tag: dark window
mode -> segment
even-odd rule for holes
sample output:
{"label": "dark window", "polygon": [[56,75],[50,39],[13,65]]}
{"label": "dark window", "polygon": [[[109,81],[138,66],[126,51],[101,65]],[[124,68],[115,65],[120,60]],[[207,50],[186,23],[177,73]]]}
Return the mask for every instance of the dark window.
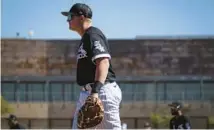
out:
{"label": "dark window", "polygon": [[29,91],[28,89],[29,93],[28,91],[28,97],[29,101],[44,101],[45,100],[44,95],[45,95],[44,88],[44,83],[30,83],[29,85],[28,83],[28,87]]}
{"label": "dark window", "polygon": [[81,91],[81,87],[75,83],[72,84],[73,90],[72,94],[73,96],[73,100],[75,101],[79,99],[80,91]]}
{"label": "dark window", "polygon": [[214,83],[204,83],[202,87],[203,91],[202,92],[203,97],[202,95],[202,99],[206,100],[210,100],[208,101],[212,100],[213,102],[214,98]]}
{"label": "dark window", "polygon": [[200,100],[200,83],[185,83],[187,82],[183,83],[181,82],[179,83],[166,83],[166,92],[167,100],[170,101],[182,101],[186,100],[187,101]]}
{"label": "dark window", "polygon": [[165,85],[165,83],[157,83],[156,90],[156,96],[157,94],[156,98],[158,102],[163,101],[167,100],[166,99]]}
{"label": "dark window", "polygon": [[168,101],[177,101],[184,100],[185,98],[185,88],[187,84],[185,83],[166,83],[166,97]]}
{"label": "dark window", "polygon": [[64,100],[67,101],[73,101],[73,97],[74,91],[73,93],[73,88],[72,84],[64,84]]}
{"label": "dark window", "polygon": [[136,83],[138,84],[133,84],[134,92],[135,95],[134,100],[139,101],[145,101],[143,100],[150,101],[154,101],[156,99],[155,94],[155,83]]}
{"label": "dark window", "polygon": [[63,89],[63,84],[61,83],[52,83],[49,85],[49,89],[51,93],[51,101],[55,102],[56,101],[63,101],[63,92],[64,94]]}
{"label": "dark window", "polygon": [[3,98],[4,96],[5,100],[10,101],[15,101],[15,83],[2,83],[1,85],[2,89],[1,87],[2,91],[1,89],[2,93],[1,91]]}
{"label": "dark window", "polygon": [[133,101],[134,97],[133,88],[133,84],[131,83],[120,83],[119,85],[122,91],[122,100],[125,101]]}
{"label": "dark window", "polygon": [[187,83],[185,84],[186,88],[186,92],[185,99],[190,101],[195,100],[200,100],[201,98],[201,94],[200,83]]}
{"label": "dark window", "polygon": [[16,99],[16,101],[22,101],[20,102],[27,101],[27,85],[24,83],[17,83]]}

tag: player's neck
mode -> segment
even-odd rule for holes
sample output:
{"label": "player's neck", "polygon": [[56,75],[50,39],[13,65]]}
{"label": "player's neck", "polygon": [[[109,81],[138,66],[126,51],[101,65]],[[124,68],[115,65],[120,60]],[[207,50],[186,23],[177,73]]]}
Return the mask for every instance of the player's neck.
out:
{"label": "player's neck", "polygon": [[174,117],[178,117],[183,115],[182,112],[178,112],[178,114]]}
{"label": "player's neck", "polygon": [[88,28],[89,28],[93,25],[90,23],[84,23],[83,26],[78,30],[80,31],[77,31],[80,36],[82,37]]}
{"label": "player's neck", "polygon": [[180,110],[178,113],[179,116],[182,116],[182,112]]}

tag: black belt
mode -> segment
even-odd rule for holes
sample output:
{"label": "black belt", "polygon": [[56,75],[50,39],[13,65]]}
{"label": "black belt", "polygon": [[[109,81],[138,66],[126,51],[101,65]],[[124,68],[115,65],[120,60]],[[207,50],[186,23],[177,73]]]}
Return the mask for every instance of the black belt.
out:
{"label": "black belt", "polygon": [[[89,83],[85,85],[83,85],[84,90],[87,91],[88,91],[87,85],[88,86],[89,84],[89,86],[93,85],[93,83]],[[106,81],[104,84],[104,85],[115,82],[116,81]]]}

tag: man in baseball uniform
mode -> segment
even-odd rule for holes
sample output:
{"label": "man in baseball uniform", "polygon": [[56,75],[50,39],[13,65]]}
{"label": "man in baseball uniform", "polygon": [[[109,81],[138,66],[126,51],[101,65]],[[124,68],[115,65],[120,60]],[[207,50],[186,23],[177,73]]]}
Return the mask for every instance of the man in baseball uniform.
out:
{"label": "man in baseball uniform", "polygon": [[88,96],[91,95],[96,98],[100,98],[102,102],[104,109],[104,118],[100,124],[95,127],[98,129],[121,129],[121,124],[119,112],[119,108],[122,97],[122,93],[120,88],[116,82],[116,77],[111,64],[111,58],[109,45],[107,39],[100,29],[96,28],[97,27],[92,26],[92,12],[91,8],[87,5],[82,3],[75,3],[68,12],[62,12],[63,16],[67,16],[67,21],[69,25],[69,29],[76,32],[81,36],[81,40],[78,47],[76,54],[77,58],[77,73],[76,78],[78,85],[82,88],[79,99],[77,103],[77,106],[73,122],[73,129],[77,129],[77,115],[79,110]]}
{"label": "man in baseball uniform", "polygon": [[170,129],[186,129],[190,130],[191,128],[190,122],[188,118],[182,113],[182,104],[178,102],[173,102],[170,104],[169,105],[171,108],[171,113],[174,117],[170,120]]}

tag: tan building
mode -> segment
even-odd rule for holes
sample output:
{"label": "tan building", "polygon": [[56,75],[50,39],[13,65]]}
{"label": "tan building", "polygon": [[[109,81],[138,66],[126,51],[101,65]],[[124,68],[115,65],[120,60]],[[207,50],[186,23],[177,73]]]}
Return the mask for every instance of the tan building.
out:
{"label": "tan building", "polygon": [[[214,104],[213,100],[214,96],[214,43],[214,38],[165,38],[151,38],[122,40],[109,40],[112,52],[112,63],[118,77],[118,82],[123,92],[123,99],[121,111],[121,118],[123,123],[127,123],[129,128],[142,128],[144,120],[149,120],[150,113],[164,113],[168,114],[168,110],[167,103],[177,100],[180,100],[189,110],[187,114],[191,119],[194,128],[207,128],[208,116],[214,116]],[[19,117],[21,122],[28,128],[71,128],[73,113],[75,109],[75,102],[79,94],[79,88],[75,82],[75,77],[76,61],[74,53],[79,40],[37,40],[15,39],[2,39],[1,51],[2,55],[2,82],[1,86],[2,92],[2,96],[8,100],[15,109],[14,113]],[[2,124],[2,128],[6,128],[6,122],[3,117]]]}

